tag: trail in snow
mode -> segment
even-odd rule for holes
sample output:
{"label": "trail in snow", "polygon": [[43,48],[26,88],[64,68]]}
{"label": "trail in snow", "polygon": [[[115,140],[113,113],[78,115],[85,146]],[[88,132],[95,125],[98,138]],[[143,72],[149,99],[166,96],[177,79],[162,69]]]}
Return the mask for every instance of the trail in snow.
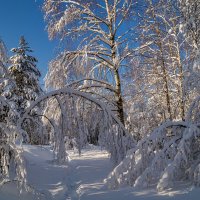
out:
{"label": "trail in snow", "polygon": [[103,181],[107,176],[112,169],[112,164],[110,161],[109,156],[107,152],[99,149],[85,149],[87,150],[83,150],[81,156],[72,152],[70,153],[71,163],[70,161],[71,175],[70,177],[71,187],[72,194],[71,192],[71,198],[72,200],[79,199],[88,199],[89,194],[103,189],[104,185]]}
{"label": "trail in snow", "polygon": [[167,199],[172,200],[199,200],[200,190],[188,187],[184,187],[187,189],[179,189],[158,194],[154,189],[143,190],[139,191],[134,189],[135,188],[129,187],[122,188],[115,190],[108,190],[104,184],[103,180],[106,178],[112,169],[112,164],[109,159],[109,157],[106,151],[102,151],[94,148],[95,149],[88,149],[83,151],[81,156],[72,152],[69,154],[72,160],[70,163],[71,172],[70,178],[71,186],[71,200],[132,200],[163,200]]}
{"label": "trail in snow", "polygon": [[71,160],[68,167],[64,166],[65,165],[60,166],[53,163],[53,154],[49,147],[43,147],[26,145],[24,148],[24,155],[27,166],[28,178],[28,183],[34,188],[36,193],[28,192],[19,193],[16,187],[16,183],[9,183],[0,188],[0,200],[123,200],[163,200],[167,199],[174,200],[199,200],[200,193],[200,189],[195,189],[191,188],[185,189],[179,189],[161,194],[157,194],[154,189],[144,190],[138,191],[131,187],[121,188],[117,190],[108,190],[105,186],[103,181],[112,169],[112,164],[106,151],[102,151],[95,147],[91,146],[83,151],[81,156],[73,152],[69,152]]}

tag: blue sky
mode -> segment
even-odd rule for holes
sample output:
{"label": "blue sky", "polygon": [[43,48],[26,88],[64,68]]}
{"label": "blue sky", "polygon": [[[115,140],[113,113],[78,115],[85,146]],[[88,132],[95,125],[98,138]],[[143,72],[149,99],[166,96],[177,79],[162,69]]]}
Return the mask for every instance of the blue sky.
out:
{"label": "blue sky", "polygon": [[38,67],[42,74],[42,78],[41,78],[40,82],[43,83],[42,79],[43,79],[47,71],[48,62],[55,56],[55,50],[56,42],[49,41],[47,33],[45,30],[45,24],[43,18],[43,14],[41,8],[43,0],[0,0],[0,36],[6,44],[8,50],[14,47],[18,47],[19,37],[22,35],[24,35],[29,45],[34,51],[32,54],[34,56],[38,59]]}

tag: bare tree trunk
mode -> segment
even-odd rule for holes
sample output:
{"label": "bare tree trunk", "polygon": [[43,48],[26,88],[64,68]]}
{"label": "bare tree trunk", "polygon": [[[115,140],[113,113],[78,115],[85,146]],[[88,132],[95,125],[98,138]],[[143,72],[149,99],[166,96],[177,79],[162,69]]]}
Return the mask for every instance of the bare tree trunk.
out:
{"label": "bare tree trunk", "polygon": [[117,108],[118,116],[123,125],[125,124],[124,119],[123,103],[121,88],[121,83],[119,74],[118,70],[115,70],[114,74],[116,85],[116,94],[115,92],[116,100]]}
{"label": "bare tree trunk", "polygon": [[181,107],[180,105],[181,113],[181,117],[183,121],[185,118],[185,101],[184,86],[184,78],[183,71],[183,67],[181,63],[180,53],[179,48],[178,42],[176,40],[177,50],[177,58],[179,70],[179,74],[180,88],[179,90],[180,94],[179,93],[180,97],[180,101]]}
{"label": "bare tree trunk", "polygon": [[[172,120],[172,113],[171,109],[170,96],[169,92],[168,81],[166,67],[164,57],[162,43],[160,42],[158,42],[158,45],[160,49],[161,55],[161,64],[163,75],[164,87],[164,91],[166,100],[168,115],[169,119]],[[160,40],[161,40],[160,37],[159,31],[158,30],[158,35]]]}
{"label": "bare tree trunk", "polygon": [[[174,63],[175,61],[175,66],[177,62],[177,64],[179,71],[178,77],[179,79],[178,91],[178,95],[180,106],[180,115],[182,120],[186,119],[185,118],[185,109],[184,86],[184,80],[183,67],[181,63],[180,51],[180,47],[178,41],[178,34],[176,30],[176,28],[173,32],[174,38],[174,40],[170,41],[170,39],[168,39],[169,49],[171,58],[174,57],[175,55],[176,59],[177,60],[171,59],[171,62]],[[172,48],[172,44],[176,47],[176,51],[174,52]],[[176,25],[173,21],[173,27],[176,27]]]}
{"label": "bare tree trunk", "polygon": [[115,25],[116,17],[116,8],[111,11],[109,8],[107,0],[105,0],[106,4],[108,17],[109,22],[109,26],[110,38],[109,36],[110,42],[111,52],[113,67],[114,76],[115,84],[115,91],[116,89],[115,95],[115,99],[117,107],[117,110],[118,116],[123,125],[125,125],[124,117],[123,102],[122,95],[121,82],[119,72],[119,59],[117,51],[116,34],[116,29]]}
{"label": "bare tree trunk", "polygon": [[165,67],[165,63],[162,57],[162,67],[163,73],[164,87],[164,91],[166,99],[167,106],[168,116],[169,114],[169,119],[172,120],[172,114],[171,109],[170,98],[168,85],[167,74]]}
{"label": "bare tree trunk", "polygon": [[[157,44],[159,48],[161,55],[161,66],[163,74],[164,87],[164,91],[166,100],[168,115],[169,119],[172,120],[172,113],[170,100],[169,87],[168,83],[167,72],[165,63],[164,56],[162,41],[161,32],[160,32],[158,23],[156,19],[156,16],[154,10],[152,11],[153,17],[156,23],[154,24],[156,25],[155,30],[158,37],[158,42]],[[151,3],[152,5],[152,0]]]}

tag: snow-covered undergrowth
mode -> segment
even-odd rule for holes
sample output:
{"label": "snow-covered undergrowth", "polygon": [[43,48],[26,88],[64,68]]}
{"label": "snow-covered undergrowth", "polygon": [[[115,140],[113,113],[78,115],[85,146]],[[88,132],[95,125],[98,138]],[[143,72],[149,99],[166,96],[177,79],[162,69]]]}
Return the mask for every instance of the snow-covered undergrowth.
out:
{"label": "snow-covered undergrowth", "polygon": [[197,111],[198,109],[199,98],[197,98],[192,105],[187,117],[188,121],[175,122],[167,121],[157,128],[149,135],[138,142],[137,146],[128,152],[125,159],[112,171],[106,181],[109,188],[116,188],[125,185],[130,185],[138,188],[142,188],[155,186],[159,192],[174,187],[179,181],[186,181],[193,185],[200,186],[200,128],[198,124],[199,115]]}
{"label": "snow-covered undergrowth", "polygon": [[26,170],[24,166],[24,162],[21,155],[22,151],[20,147],[19,149],[16,144],[17,140],[16,136],[18,133],[17,128],[13,123],[13,121],[9,121],[5,116],[9,116],[11,119],[14,115],[13,111],[10,108],[8,102],[2,97],[0,97],[0,187],[7,182],[12,181],[16,181],[18,182],[20,186],[25,185],[26,185]]}
{"label": "snow-covered undergrowth", "polygon": [[53,153],[50,146],[42,146],[26,145],[22,145],[23,151],[22,156],[25,162],[26,167],[27,171],[27,188],[25,189],[22,188],[21,193],[19,192],[17,181],[10,181],[4,184],[0,189],[0,200],[16,200],[18,199],[23,200],[28,200],[41,199],[39,200],[63,199],[66,195],[67,190],[67,185],[68,171],[68,167],[64,165],[58,165],[52,162],[53,160]]}
{"label": "snow-covered undergrowth", "polygon": [[80,157],[78,151],[69,150],[70,161],[67,166],[63,165],[58,165],[52,162],[53,158],[53,152],[50,146],[45,146],[23,145],[23,155],[27,168],[27,184],[31,186],[28,191],[23,190],[20,194],[17,188],[17,182],[8,182],[0,188],[0,200],[44,200],[92,200],[96,199],[103,200],[120,200],[124,199],[129,200],[145,200],[143,199],[154,200],[158,199],[160,200],[167,199],[182,200],[186,200],[190,199],[194,200],[198,200],[199,190],[198,188],[187,187],[183,189],[175,187],[173,191],[166,191],[158,194],[154,189],[138,189],[131,187],[126,187],[115,190],[107,190],[103,181],[113,167],[113,164],[110,160],[108,152],[96,146],[90,145],[83,149]]}

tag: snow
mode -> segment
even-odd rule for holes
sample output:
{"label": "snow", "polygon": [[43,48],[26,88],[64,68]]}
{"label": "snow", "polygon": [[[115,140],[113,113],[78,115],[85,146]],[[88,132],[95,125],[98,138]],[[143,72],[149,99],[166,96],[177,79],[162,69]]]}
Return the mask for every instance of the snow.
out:
{"label": "snow", "polygon": [[[32,192],[23,192],[20,196],[20,200],[29,200],[35,199],[35,196],[43,200],[50,199],[62,199],[66,196],[67,188],[66,184],[67,174],[68,167],[63,165],[56,165],[53,161],[53,153],[49,147],[25,145],[23,146],[24,152],[24,157],[26,165],[27,171],[27,181],[31,188]],[[0,191],[0,200],[15,200],[18,195],[17,190],[10,190],[10,188],[14,187],[13,184],[6,184]],[[31,194],[35,192],[35,195]]]}
{"label": "snow", "polygon": [[113,166],[106,151],[91,145],[82,151],[81,157],[76,151],[69,151],[70,159],[68,166],[62,165],[57,165],[53,160],[53,152],[49,146],[43,146],[23,145],[24,153],[24,158],[27,166],[28,182],[30,186],[29,192],[22,192],[20,195],[15,182],[5,184],[0,190],[0,200],[33,200],[37,199],[44,200],[86,200],[93,200],[97,199],[102,200],[120,200],[124,199],[129,200],[146,200],[144,199],[153,200],[161,199],[160,200],[170,199],[177,200],[186,200],[190,199],[195,200],[199,200],[200,189],[191,187],[186,185],[180,187],[175,190],[167,191],[158,194],[153,188],[142,190],[135,189],[131,187],[125,187],[114,190],[107,189],[104,180],[112,170]]}
{"label": "snow", "polygon": [[98,148],[91,149],[90,148],[83,150],[83,151],[80,157],[77,153],[70,152],[70,156],[71,160],[70,165],[72,170],[71,177],[72,188],[73,190],[72,194],[71,199],[88,199],[88,195],[89,196],[94,193],[100,191],[103,187],[104,189],[104,178],[106,178],[111,170],[113,169],[112,164],[110,161],[108,154],[105,150],[97,149]]}

